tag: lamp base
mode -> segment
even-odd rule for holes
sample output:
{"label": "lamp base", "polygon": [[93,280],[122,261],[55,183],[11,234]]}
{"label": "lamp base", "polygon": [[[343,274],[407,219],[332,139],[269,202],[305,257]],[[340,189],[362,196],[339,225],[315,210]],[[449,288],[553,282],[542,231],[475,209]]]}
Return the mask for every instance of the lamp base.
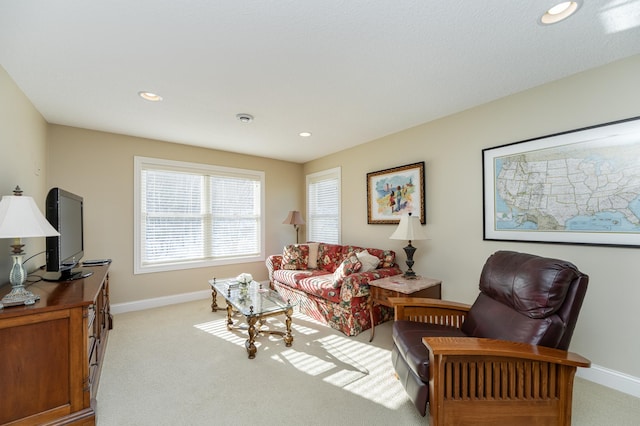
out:
{"label": "lamp base", "polygon": [[420,276],[416,275],[414,271],[410,270],[408,270],[403,274],[403,278],[411,280],[418,279],[419,277]]}
{"label": "lamp base", "polygon": [[24,288],[23,284],[12,288],[11,292],[4,296],[0,302],[0,306],[8,306],[29,305],[33,305],[41,297],[37,295]]}
{"label": "lamp base", "polygon": [[26,275],[23,265],[23,253],[21,249],[23,245],[19,244],[15,244],[12,246],[14,249],[13,260],[13,264],[10,271],[9,280],[12,285],[12,290],[8,294],[4,296],[0,302],[0,308],[6,306],[29,305],[33,305],[40,297],[27,290],[24,286]]}
{"label": "lamp base", "polygon": [[411,245],[411,241],[409,239],[408,245],[404,248],[407,258],[406,263],[408,267],[407,271],[402,275],[406,279],[417,279],[418,277],[412,269],[413,264],[414,266],[413,256],[416,250],[416,248]]}

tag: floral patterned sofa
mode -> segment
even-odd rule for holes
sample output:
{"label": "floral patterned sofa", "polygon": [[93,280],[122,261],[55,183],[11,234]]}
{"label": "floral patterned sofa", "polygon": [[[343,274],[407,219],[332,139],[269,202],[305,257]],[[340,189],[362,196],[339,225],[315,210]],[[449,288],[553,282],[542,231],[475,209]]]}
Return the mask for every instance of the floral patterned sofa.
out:
{"label": "floral patterned sofa", "polygon": [[[354,336],[371,327],[370,313],[368,304],[369,294],[369,281],[402,273],[395,261],[395,251],[321,243],[306,243],[285,246],[282,254],[268,256],[266,262],[272,287],[285,299],[296,303],[301,312],[350,336]],[[392,319],[393,311],[387,307],[375,305],[373,313],[375,324]]]}

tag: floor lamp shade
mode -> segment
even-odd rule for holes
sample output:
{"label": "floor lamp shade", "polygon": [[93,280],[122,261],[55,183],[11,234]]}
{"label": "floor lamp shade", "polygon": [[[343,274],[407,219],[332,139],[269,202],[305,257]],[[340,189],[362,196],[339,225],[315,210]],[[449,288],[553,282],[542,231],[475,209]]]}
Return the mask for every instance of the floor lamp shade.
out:
{"label": "floor lamp shade", "polygon": [[302,217],[300,212],[298,211],[290,211],[285,219],[282,223],[284,224],[288,224],[293,225],[296,232],[296,244],[300,243],[299,242],[298,237],[299,225],[304,225],[305,223],[304,219]]}
{"label": "floor lamp shade", "polygon": [[408,245],[404,248],[407,258],[406,263],[409,269],[404,273],[405,278],[416,278],[416,273],[411,269],[414,263],[413,258],[416,248],[411,245],[411,241],[427,239],[427,236],[422,227],[418,217],[412,216],[410,212],[408,215],[403,215],[401,218],[398,226],[394,233],[390,237],[390,239],[404,240],[408,240]]}

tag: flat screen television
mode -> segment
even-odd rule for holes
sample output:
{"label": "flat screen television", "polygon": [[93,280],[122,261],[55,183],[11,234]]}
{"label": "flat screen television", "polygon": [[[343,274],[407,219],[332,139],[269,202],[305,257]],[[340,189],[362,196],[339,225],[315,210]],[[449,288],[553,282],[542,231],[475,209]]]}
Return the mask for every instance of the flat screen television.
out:
{"label": "flat screen television", "polygon": [[52,226],[59,232],[60,236],[46,238],[46,271],[42,278],[48,281],[65,281],[79,279],[91,275],[91,271],[76,268],[84,254],[84,244],[83,197],[58,188],[52,188],[47,195],[45,207],[46,217]]}

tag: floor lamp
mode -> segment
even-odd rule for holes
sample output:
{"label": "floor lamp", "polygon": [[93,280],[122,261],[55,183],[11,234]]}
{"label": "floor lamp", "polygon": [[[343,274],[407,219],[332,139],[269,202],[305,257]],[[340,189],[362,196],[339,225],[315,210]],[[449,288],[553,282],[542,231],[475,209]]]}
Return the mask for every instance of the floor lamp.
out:
{"label": "floor lamp", "polygon": [[398,226],[394,233],[390,237],[390,239],[404,240],[408,240],[408,245],[404,248],[407,258],[406,262],[408,269],[403,276],[408,279],[416,279],[417,277],[412,268],[414,264],[413,258],[416,248],[411,245],[411,241],[428,239],[421,225],[419,217],[412,216],[410,212],[408,215],[403,215],[401,218]]}
{"label": "floor lamp", "polygon": [[289,211],[288,215],[284,221],[281,223],[285,224],[289,224],[293,225],[296,232],[296,244],[300,243],[299,242],[298,234],[299,230],[299,225],[304,225],[305,223],[299,211]]}

